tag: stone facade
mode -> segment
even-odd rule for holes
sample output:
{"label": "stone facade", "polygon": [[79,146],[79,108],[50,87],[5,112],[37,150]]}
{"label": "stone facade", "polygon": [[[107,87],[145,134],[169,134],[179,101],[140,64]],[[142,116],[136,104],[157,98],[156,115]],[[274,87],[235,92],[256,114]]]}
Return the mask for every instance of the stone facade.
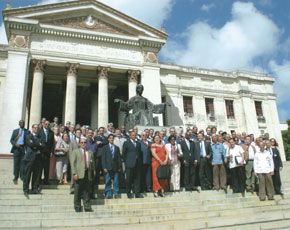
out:
{"label": "stone facade", "polygon": [[[284,155],[276,103],[276,96],[273,90],[274,78],[263,74],[239,71],[233,72],[226,72],[167,64],[158,62],[158,53],[166,41],[167,35],[164,31],[153,28],[99,2],[91,0],[84,0],[44,5],[5,9],[3,14],[9,46],[0,46],[0,143],[1,147],[0,153],[6,153],[10,151],[9,137],[12,130],[17,127],[19,119],[25,119],[28,126],[40,122],[40,118],[44,116],[51,120],[53,113],[58,114],[63,123],[67,121],[84,123],[94,127],[106,125],[110,120],[121,126],[124,115],[116,110],[113,101],[114,97],[126,100],[130,97],[135,95],[134,89],[138,82],[143,84],[145,89],[143,95],[156,104],[166,101],[172,105],[166,109],[165,117],[158,115],[160,125],[173,126],[197,126],[201,128],[213,126],[226,131],[235,130],[239,132],[244,131],[258,135],[264,132],[268,132],[277,139],[284,159]],[[184,97],[192,101],[192,112],[186,113],[184,106]],[[234,116],[229,116],[226,105],[225,100],[232,101]],[[213,103],[214,112],[209,112],[205,102],[208,97]],[[263,116],[258,116],[255,107],[256,100],[262,106]]]}

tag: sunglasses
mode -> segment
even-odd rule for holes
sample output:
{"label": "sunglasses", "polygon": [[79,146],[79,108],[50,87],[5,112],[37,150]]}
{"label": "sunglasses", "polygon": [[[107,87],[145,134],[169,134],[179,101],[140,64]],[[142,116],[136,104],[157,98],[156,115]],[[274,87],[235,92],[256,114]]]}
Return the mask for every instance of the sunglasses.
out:
{"label": "sunglasses", "polygon": [[79,142],[82,144],[86,144],[88,142]]}

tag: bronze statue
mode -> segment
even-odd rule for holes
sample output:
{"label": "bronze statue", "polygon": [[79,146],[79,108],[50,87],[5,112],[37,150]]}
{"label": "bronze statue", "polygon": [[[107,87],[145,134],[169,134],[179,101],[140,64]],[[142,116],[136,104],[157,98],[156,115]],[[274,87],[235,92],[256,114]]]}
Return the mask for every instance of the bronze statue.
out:
{"label": "bronze statue", "polygon": [[[115,99],[114,102],[116,103],[120,103],[119,110],[126,113],[126,115],[124,123],[126,127],[127,130],[135,126],[135,125],[148,126],[158,126],[158,119],[157,119],[153,117],[153,113],[157,114],[161,114],[164,113],[166,105],[170,105],[168,103],[164,103],[158,104],[155,105],[146,98],[142,96],[142,95],[144,88],[142,84],[138,84],[136,87],[136,96],[133,97],[128,100],[130,101],[125,102],[120,99]],[[128,112],[132,110],[132,114]]]}

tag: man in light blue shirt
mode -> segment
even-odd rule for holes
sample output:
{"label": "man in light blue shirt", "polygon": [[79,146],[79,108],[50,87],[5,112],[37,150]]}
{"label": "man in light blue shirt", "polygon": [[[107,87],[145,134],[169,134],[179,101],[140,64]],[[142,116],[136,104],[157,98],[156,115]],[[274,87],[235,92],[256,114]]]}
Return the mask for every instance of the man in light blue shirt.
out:
{"label": "man in light blue shirt", "polygon": [[224,147],[222,143],[218,142],[218,138],[216,134],[213,134],[212,137],[212,141],[211,146],[213,153],[212,161],[213,171],[213,179],[214,189],[216,190],[223,189],[227,194],[226,181],[226,172],[224,164],[228,163],[227,162],[226,156],[226,152]]}

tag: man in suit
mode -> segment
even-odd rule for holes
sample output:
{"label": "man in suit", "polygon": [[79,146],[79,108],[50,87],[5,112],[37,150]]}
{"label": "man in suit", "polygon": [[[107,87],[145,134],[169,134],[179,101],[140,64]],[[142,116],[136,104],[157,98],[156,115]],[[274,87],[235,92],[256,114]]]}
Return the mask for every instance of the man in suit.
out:
{"label": "man in suit", "polygon": [[13,181],[15,185],[16,184],[18,183],[19,174],[22,181],[24,180],[24,163],[23,158],[25,154],[25,145],[26,137],[29,133],[29,131],[28,130],[24,128],[25,123],[24,120],[20,120],[19,123],[19,128],[14,130],[11,137],[10,142],[12,145],[11,153],[13,153],[13,171],[14,177]]}
{"label": "man in suit", "polygon": [[[75,138],[70,140],[69,149],[69,153],[68,158],[69,162],[72,154],[72,153],[74,150],[79,148],[79,144],[81,136],[81,130],[79,129],[78,128],[75,132]],[[70,194],[73,194],[74,192],[74,180],[71,180],[70,190]]]}
{"label": "man in suit", "polygon": [[142,132],[141,135],[141,140],[140,142],[141,146],[141,150],[143,157],[142,177],[141,183],[142,191],[151,192],[152,190],[152,167],[151,162],[152,158],[151,147],[151,142],[148,141],[146,132]]}
{"label": "man in suit", "polygon": [[40,136],[38,134],[38,126],[39,125],[35,124],[32,127],[32,133],[28,134],[26,137],[26,142],[27,152],[23,158],[25,167],[24,168],[24,174],[25,174],[23,183],[23,187],[24,195],[27,196],[28,194],[31,175],[32,173],[32,193],[35,194],[40,194],[39,190],[40,176],[41,149],[44,139]]}
{"label": "man in suit", "polygon": [[46,120],[43,128],[38,130],[38,135],[44,140],[43,145],[41,151],[41,162],[40,179],[42,175],[42,171],[44,171],[44,177],[43,184],[49,184],[49,173],[50,157],[54,151],[54,135],[50,128],[50,122]]}
{"label": "man in suit", "polygon": [[118,200],[119,186],[119,174],[121,170],[121,159],[120,150],[118,146],[114,145],[114,135],[109,133],[108,137],[108,141],[109,143],[103,147],[102,154],[102,166],[104,170],[105,176],[105,189],[106,199],[110,199],[112,198],[111,191],[111,184],[112,184],[111,180],[113,179],[113,184],[114,198]]}
{"label": "man in suit", "polygon": [[86,150],[87,140],[86,138],[82,137],[80,141],[80,148],[74,150],[70,158],[71,168],[72,173],[74,181],[74,207],[76,212],[82,212],[81,205],[81,197],[83,200],[84,208],[85,212],[92,212],[89,193],[90,193],[90,184],[94,177],[94,166],[93,153]]}
{"label": "man in suit", "polygon": [[196,147],[197,155],[197,159],[199,166],[199,176],[201,188],[203,190],[208,190],[212,189],[213,185],[212,178],[211,160],[212,156],[212,152],[211,143],[209,142],[205,142],[204,139],[204,135],[201,133],[199,133],[197,139],[198,137],[198,140],[195,145]]}
{"label": "man in suit", "polygon": [[185,139],[180,142],[181,147],[183,155],[184,171],[184,184],[186,191],[198,191],[198,189],[195,185],[196,172],[197,162],[198,161],[197,154],[194,142],[190,141],[191,136],[189,131],[188,130],[185,134]]}
{"label": "man in suit", "polygon": [[130,137],[125,143],[124,141],[123,150],[123,157],[125,164],[126,170],[125,168],[126,176],[126,190],[128,198],[132,198],[131,193],[131,189],[133,185],[134,187],[134,191],[136,199],[137,198],[144,198],[140,194],[141,173],[143,161],[143,158],[141,150],[141,144],[137,141],[136,140],[136,134],[133,130],[131,133],[130,131]]}
{"label": "man in suit", "polygon": [[95,178],[95,182],[98,187],[99,182],[100,174],[102,171],[101,160],[102,154],[102,150],[105,145],[108,144],[108,140],[107,139],[104,135],[104,127],[100,127],[98,131],[98,134],[96,138],[95,136],[95,140],[97,144],[97,153],[95,159],[95,169],[96,173]]}

